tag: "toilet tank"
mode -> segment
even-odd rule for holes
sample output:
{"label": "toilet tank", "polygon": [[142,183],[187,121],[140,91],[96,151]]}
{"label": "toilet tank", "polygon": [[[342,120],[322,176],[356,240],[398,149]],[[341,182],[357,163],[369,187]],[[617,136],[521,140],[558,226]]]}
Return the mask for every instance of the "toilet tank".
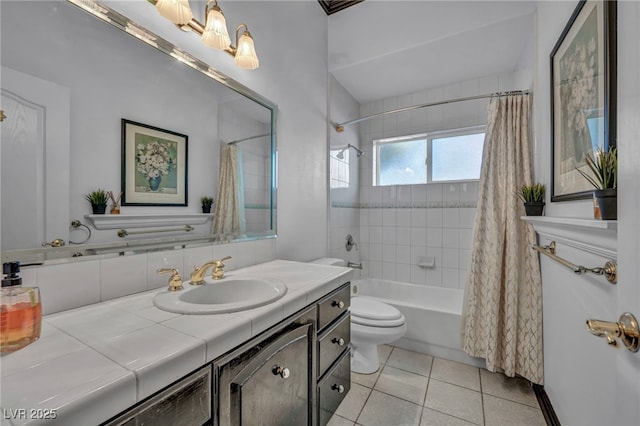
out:
{"label": "toilet tank", "polygon": [[320,258],[309,262],[309,263],[325,265],[334,266],[345,266],[345,264],[344,260],[336,258]]}

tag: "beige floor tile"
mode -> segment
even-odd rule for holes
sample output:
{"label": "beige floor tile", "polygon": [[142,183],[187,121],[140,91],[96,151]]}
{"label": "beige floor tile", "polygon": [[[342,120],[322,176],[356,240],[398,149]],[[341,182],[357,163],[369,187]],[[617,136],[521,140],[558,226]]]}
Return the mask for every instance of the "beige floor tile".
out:
{"label": "beige floor tile", "polygon": [[522,404],[495,397],[486,394],[483,396],[484,404],[486,426],[546,426],[546,422],[540,408],[535,408]]}
{"label": "beige floor tile", "polygon": [[465,388],[431,379],[427,391],[425,406],[432,409],[478,424],[483,424],[483,410],[481,393]]}
{"label": "beige floor tile", "polygon": [[428,377],[430,372],[433,359],[431,356],[395,347],[391,353],[387,361],[387,365],[414,373],[423,375]]}
{"label": "beige floor tile", "polygon": [[354,422],[344,418],[337,415],[333,415],[327,424],[327,426],[354,426]]}
{"label": "beige floor tile", "polygon": [[490,395],[535,407],[539,407],[536,396],[528,381],[522,378],[511,378],[499,373],[492,373],[482,368],[481,373],[482,392]]}
{"label": "beige floor tile", "polygon": [[352,372],[351,375],[351,383],[355,383],[371,388],[373,388],[380,374],[381,370],[380,368],[377,372],[370,374],[360,374]]}
{"label": "beige floor tile", "polygon": [[440,381],[468,388],[473,390],[480,391],[480,381],[479,368],[460,363],[439,358],[435,358],[433,364],[430,377]]}
{"label": "beige floor tile", "polygon": [[370,388],[355,383],[351,383],[351,387],[348,393],[342,402],[338,407],[335,413],[336,414],[352,421],[356,421],[358,416],[362,410],[371,392]]}
{"label": "beige floor tile", "polygon": [[378,348],[379,357],[381,366],[383,366],[386,362],[394,347],[390,345],[379,345]]}
{"label": "beige floor tile", "polygon": [[387,365],[383,370],[375,385],[374,389],[378,391],[382,392],[407,400],[416,404],[422,405],[424,400],[429,379],[424,376],[399,369]]}
{"label": "beige floor tile", "polygon": [[476,424],[471,423],[459,418],[455,417],[433,410],[426,407],[423,409],[420,426],[473,426]]}
{"label": "beige floor tile", "polygon": [[363,426],[419,426],[421,411],[421,406],[409,402],[374,390],[368,400],[362,412],[356,423]]}

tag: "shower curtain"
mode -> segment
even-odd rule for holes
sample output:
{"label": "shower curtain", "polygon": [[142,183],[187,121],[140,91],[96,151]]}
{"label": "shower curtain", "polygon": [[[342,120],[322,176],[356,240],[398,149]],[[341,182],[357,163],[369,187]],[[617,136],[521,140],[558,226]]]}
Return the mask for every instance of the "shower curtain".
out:
{"label": "shower curtain", "polygon": [[221,147],[220,165],[220,169],[217,193],[218,194],[213,221],[212,230],[213,234],[223,239],[236,238],[245,233],[246,229],[243,174],[242,171],[242,153],[236,144],[226,144]]}
{"label": "shower curtain", "polygon": [[532,183],[530,144],[530,116],[531,94],[516,94],[492,97],[488,109],[488,127],[486,132],[472,247],[470,274],[467,284],[463,316],[463,350],[472,356],[485,358],[488,371],[503,369],[507,376],[519,375],[535,383],[543,384],[542,319],[542,289],[538,254],[530,247],[537,242],[534,228],[519,218],[524,214],[523,206],[515,194],[522,185]]}

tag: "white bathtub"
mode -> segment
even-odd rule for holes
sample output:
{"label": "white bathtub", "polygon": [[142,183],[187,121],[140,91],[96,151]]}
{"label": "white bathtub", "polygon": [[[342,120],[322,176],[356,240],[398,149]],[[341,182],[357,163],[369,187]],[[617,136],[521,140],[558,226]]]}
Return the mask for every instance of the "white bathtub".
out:
{"label": "white bathtub", "polygon": [[468,356],[461,350],[461,317],[463,302],[463,290],[422,285],[368,278],[351,281],[352,296],[364,296],[373,298],[394,306],[404,314],[408,326],[408,330],[405,336],[392,344],[399,347],[455,361],[478,366],[484,366],[484,360]]}

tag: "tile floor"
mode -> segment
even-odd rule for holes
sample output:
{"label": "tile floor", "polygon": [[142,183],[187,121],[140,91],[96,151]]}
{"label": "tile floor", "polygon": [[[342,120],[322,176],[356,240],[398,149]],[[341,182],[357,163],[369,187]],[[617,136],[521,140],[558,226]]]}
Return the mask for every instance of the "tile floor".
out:
{"label": "tile floor", "polygon": [[461,425],[513,426],[518,425],[545,426],[546,423],[534,393],[526,380],[511,378],[479,368],[390,346],[379,346],[381,366],[378,372],[370,375],[352,374],[351,390],[329,422],[329,426],[402,426]]}

